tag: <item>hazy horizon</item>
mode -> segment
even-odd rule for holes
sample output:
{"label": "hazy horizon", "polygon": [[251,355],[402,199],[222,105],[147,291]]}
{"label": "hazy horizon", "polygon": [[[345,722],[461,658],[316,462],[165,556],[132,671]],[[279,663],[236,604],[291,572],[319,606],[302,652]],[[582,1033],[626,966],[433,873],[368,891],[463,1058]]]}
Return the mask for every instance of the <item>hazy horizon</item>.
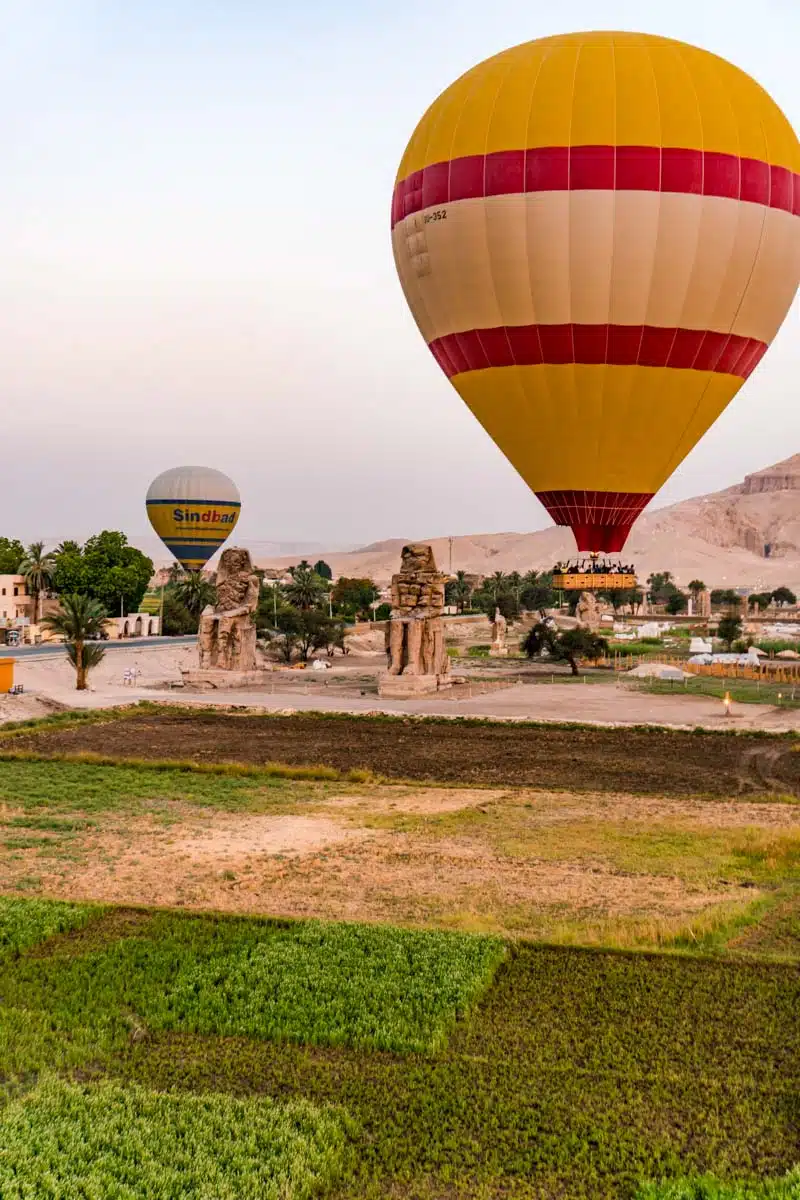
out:
{"label": "hazy horizon", "polygon": [[[150,480],[168,466],[194,461],[217,467],[236,479],[244,502],[236,540],[355,547],[390,538],[545,528],[550,519],[467,410],[437,367],[412,322],[394,272],[388,227],[391,190],[400,155],[422,111],[447,84],[481,58],[519,41],[575,28],[638,28],[698,43],[734,61],[765,85],[796,127],[800,121],[800,85],[795,60],[800,37],[800,9],[786,0],[769,0],[761,7],[717,0],[654,2],[646,11],[629,0],[607,0],[599,22],[596,2],[566,0],[550,15],[518,0],[408,2],[400,12],[367,0],[341,5],[319,0],[280,10],[248,0],[182,0],[126,6],[119,0],[40,0],[35,9],[21,0],[0,0],[5,38],[0,54],[6,181],[0,211],[5,268],[0,279],[0,342],[5,370],[4,481],[7,504],[0,535],[53,540],[119,527],[135,540],[150,537],[143,501]],[[653,503],[653,508],[724,487],[800,449],[798,302],[757,373]]]}

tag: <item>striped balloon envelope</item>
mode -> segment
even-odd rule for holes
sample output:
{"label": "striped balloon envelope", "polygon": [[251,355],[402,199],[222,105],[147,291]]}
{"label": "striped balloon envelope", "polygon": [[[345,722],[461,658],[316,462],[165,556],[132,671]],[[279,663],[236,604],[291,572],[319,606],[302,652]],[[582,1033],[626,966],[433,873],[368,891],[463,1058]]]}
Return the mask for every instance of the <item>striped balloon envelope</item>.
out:
{"label": "striped balloon envelope", "polygon": [[649,35],[603,32],[566,35],[523,44],[488,59],[459,78],[430,106],[413,134],[399,169],[392,204],[393,247],[400,280],[415,320],[439,364],[467,405],[558,524],[572,526],[580,551],[619,551],[638,515],[753,372],[785,318],[800,281],[800,144],[786,117],[761,87],[734,65],[693,46]]}
{"label": "striped balloon envelope", "polygon": [[184,466],[170,469],[159,475],[150,485],[146,500],[148,518],[155,531],[179,563],[187,570],[200,570],[231,533],[238,519],[241,506],[240,495],[234,482],[219,470],[199,466]]}

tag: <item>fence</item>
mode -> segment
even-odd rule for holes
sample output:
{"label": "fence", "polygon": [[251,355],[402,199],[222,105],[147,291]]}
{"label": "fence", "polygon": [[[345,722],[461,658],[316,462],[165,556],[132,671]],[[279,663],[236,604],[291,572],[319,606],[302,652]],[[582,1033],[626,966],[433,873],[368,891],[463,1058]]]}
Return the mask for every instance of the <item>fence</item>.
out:
{"label": "fence", "polygon": [[685,659],[657,654],[624,656],[616,655],[612,658],[599,659],[596,665],[611,668],[616,672],[622,672],[644,663],[652,662],[676,667],[694,675],[721,678],[757,680],[764,682],[800,684],[800,661],[794,662],[777,663],[774,659],[761,662],[756,666],[731,663],[718,663],[706,664],[690,663]]}

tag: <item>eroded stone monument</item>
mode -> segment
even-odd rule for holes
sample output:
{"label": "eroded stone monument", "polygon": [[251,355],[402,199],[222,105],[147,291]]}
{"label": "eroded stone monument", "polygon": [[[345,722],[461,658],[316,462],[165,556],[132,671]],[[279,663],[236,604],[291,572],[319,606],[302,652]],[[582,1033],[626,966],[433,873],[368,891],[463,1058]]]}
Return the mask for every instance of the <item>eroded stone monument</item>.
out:
{"label": "eroded stone monument", "polygon": [[492,626],[492,643],[489,652],[491,657],[507,657],[509,652],[506,644],[507,632],[507,621],[498,607],[496,607]]}
{"label": "eroded stone monument", "polygon": [[708,619],[711,615],[711,593],[709,589],[704,589],[697,597],[695,612],[696,616]]}
{"label": "eroded stone monument", "polygon": [[260,680],[262,672],[257,671],[255,614],[259,596],[259,579],[253,570],[249,550],[233,547],[222,552],[216,576],[217,603],[206,607],[201,616],[198,633],[199,669],[182,672],[186,684],[206,688],[243,686]]}
{"label": "eroded stone monument", "polygon": [[400,571],[392,577],[391,586],[392,611],[387,631],[388,672],[379,680],[379,694],[388,697],[404,697],[435,692],[451,685],[449,659],[445,647],[442,617],[445,595],[445,576],[438,571],[430,545],[412,543],[402,549]]}
{"label": "eroded stone monument", "polygon": [[593,592],[584,591],[580,595],[576,609],[576,616],[578,623],[593,632],[597,632],[601,626],[601,610],[596,596]]}

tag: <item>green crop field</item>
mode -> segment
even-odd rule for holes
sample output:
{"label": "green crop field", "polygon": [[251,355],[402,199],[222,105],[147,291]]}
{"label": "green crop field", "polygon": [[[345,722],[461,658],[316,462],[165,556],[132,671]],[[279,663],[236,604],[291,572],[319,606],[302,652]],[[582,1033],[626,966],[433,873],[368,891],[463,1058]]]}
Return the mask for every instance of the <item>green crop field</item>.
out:
{"label": "green crop field", "polygon": [[0,1200],[510,1200],[800,1200],[800,770],[795,737],[356,718],[226,716],[144,708],[125,713],[61,715],[0,736]]}
{"label": "green crop field", "polygon": [[660,1200],[797,1197],[800,1153],[800,965],[745,956],[625,953],[505,943],[495,938],[355,925],[182,914],[17,899],[0,902],[0,1194],[4,1199],[43,1197],[277,1197],[623,1197]]}

